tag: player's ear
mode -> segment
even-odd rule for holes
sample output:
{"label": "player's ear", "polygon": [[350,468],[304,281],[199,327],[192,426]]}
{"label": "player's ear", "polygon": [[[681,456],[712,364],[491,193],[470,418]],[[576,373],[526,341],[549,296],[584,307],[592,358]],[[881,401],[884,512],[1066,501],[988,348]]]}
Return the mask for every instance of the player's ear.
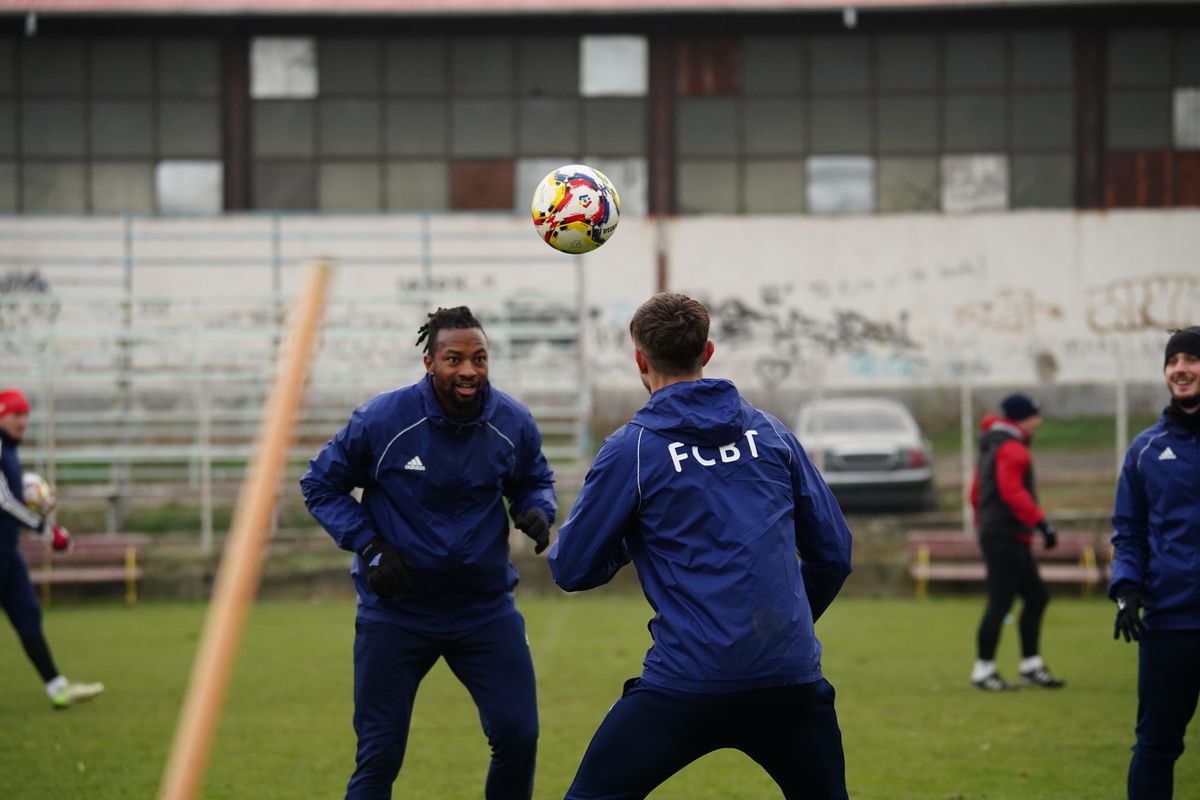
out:
{"label": "player's ear", "polygon": [[427,373],[432,374],[433,370],[432,368],[434,360],[430,354],[426,353],[423,357],[424,365],[427,371]]}
{"label": "player's ear", "polygon": [[707,365],[713,354],[715,349],[714,343],[709,339],[706,344],[704,355],[702,361],[702,366]]}
{"label": "player's ear", "polygon": [[641,374],[648,374],[648,363],[644,355],[641,350],[635,348],[635,361]]}

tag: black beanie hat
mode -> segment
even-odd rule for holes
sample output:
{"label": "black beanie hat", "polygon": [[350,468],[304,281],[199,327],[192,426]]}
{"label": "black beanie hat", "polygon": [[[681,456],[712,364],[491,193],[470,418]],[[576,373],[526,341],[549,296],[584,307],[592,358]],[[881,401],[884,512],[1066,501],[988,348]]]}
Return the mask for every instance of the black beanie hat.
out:
{"label": "black beanie hat", "polygon": [[1001,408],[1006,418],[1012,421],[1017,422],[1039,414],[1041,409],[1037,402],[1027,395],[1020,393],[1015,393],[1005,398],[1001,403]]}
{"label": "black beanie hat", "polygon": [[1173,356],[1182,352],[1200,356],[1200,326],[1193,326],[1173,332],[1166,345],[1164,360],[1164,368]]}

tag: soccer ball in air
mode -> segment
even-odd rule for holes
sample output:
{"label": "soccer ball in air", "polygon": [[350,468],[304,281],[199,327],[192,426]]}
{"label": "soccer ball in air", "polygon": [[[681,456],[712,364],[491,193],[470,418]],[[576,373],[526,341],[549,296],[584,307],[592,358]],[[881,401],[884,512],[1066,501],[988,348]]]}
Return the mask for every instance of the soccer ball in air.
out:
{"label": "soccer ball in air", "polygon": [[532,202],[532,215],[535,231],[549,245],[559,251],[572,254],[582,254],[598,248],[609,239],[617,226],[620,214],[620,201],[616,189],[606,176],[596,169],[582,165],[565,165],[551,172],[540,182],[534,192]]}
{"label": "soccer ball in air", "polygon": [[39,514],[45,515],[53,505],[54,499],[49,483],[39,474],[28,472],[23,475],[23,498],[27,507]]}

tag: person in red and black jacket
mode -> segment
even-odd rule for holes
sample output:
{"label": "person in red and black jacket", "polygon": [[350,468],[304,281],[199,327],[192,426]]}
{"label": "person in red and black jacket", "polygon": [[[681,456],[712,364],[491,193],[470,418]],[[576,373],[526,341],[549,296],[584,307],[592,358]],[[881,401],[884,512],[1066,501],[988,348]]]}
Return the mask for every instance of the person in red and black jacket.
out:
{"label": "person in red and black jacket", "polygon": [[1038,504],[1028,443],[1042,423],[1039,406],[1032,398],[1020,393],[1007,396],[1001,403],[1003,416],[988,415],[983,419],[980,452],[970,493],[986,569],[987,605],[977,633],[977,657],[970,681],[984,691],[1003,691],[1012,688],[996,671],[995,654],[1002,626],[1018,593],[1024,602],[1019,622],[1022,656],[1018,673],[1023,684],[1059,689],[1065,682],[1048,671],[1039,652],[1041,623],[1049,598],[1032,553],[1033,530],[1040,531],[1048,550],[1057,544],[1057,533]]}

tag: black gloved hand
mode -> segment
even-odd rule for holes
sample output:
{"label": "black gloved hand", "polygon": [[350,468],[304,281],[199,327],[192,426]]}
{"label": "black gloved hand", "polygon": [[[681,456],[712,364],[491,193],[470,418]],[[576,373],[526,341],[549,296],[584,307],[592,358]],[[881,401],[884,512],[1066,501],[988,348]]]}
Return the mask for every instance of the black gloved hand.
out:
{"label": "black gloved hand", "polygon": [[1113,639],[1118,640],[1122,634],[1126,642],[1139,641],[1144,631],[1144,625],[1140,616],[1140,611],[1144,604],[1140,591],[1135,588],[1124,588],[1119,591],[1116,601],[1118,608],[1114,625]]}
{"label": "black gloved hand", "polygon": [[514,519],[516,527],[535,541],[535,554],[541,554],[549,545],[550,528],[546,517],[541,511],[535,508],[531,508],[526,510]]}
{"label": "black gloved hand", "polygon": [[1055,548],[1057,544],[1057,531],[1053,525],[1048,521],[1043,519],[1036,526],[1041,533],[1044,541],[1045,549],[1050,550]]}
{"label": "black gloved hand", "polygon": [[357,551],[365,565],[368,585],[372,592],[384,599],[409,589],[410,577],[400,552],[387,541],[379,537],[375,537]]}

